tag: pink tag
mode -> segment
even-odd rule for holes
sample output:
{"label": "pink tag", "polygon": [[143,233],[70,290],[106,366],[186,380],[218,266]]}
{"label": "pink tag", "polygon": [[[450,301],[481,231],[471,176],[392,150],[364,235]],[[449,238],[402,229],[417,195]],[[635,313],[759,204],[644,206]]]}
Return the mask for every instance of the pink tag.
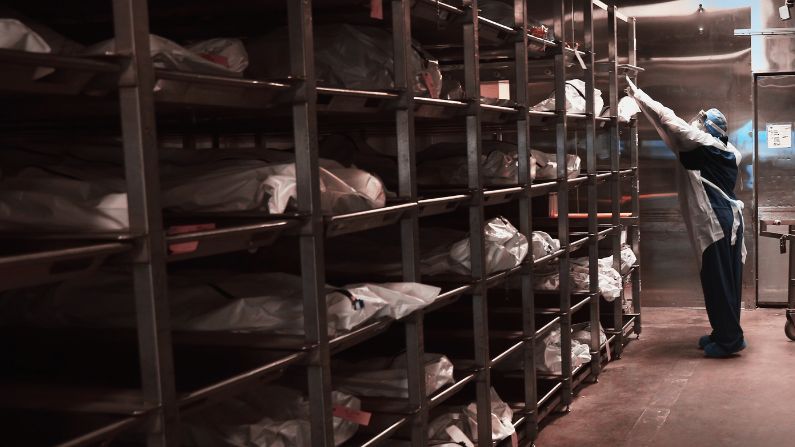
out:
{"label": "pink tag", "polygon": [[374,19],[383,20],[384,17],[383,12],[383,0],[370,0],[370,17]]}
{"label": "pink tag", "polygon": [[519,447],[518,435],[515,431],[511,436],[511,446],[514,447]]}
{"label": "pink tag", "polygon": [[207,60],[216,64],[221,65],[229,69],[229,62],[228,58],[220,55],[215,54],[203,53],[198,54],[203,58]]}
{"label": "pink tag", "polygon": [[365,426],[369,425],[372,414],[366,411],[356,410],[349,408],[341,406],[333,406],[333,416],[355,423],[359,425]]}
{"label": "pink tag", "polygon": [[425,85],[432,99],[438,99],[438,95],[436,91],[433,87],[433,80],[432,76],[429,72],[425,71],[422,74],[422,78]]}
{"label": "pink tag", "polygon": [[[216,225],[212,223],[207,224],[185,225],[179,225],[168,228],[167,233],[169,235],[175,235],[215,229]],[[195,252],[198,249],[199,241],[189,241],[171,244],[168,247],[171,254],[183,254]]]}

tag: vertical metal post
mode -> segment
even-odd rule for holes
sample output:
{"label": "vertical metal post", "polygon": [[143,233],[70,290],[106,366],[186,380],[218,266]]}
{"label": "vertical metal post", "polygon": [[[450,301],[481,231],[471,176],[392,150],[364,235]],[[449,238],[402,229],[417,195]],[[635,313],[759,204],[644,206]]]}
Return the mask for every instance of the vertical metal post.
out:
{"label": "vertical metal post", "polygon": [[[531,172],[531,152],[529,140],[530,136],[528,117],[528,49],[527,10],[525,0],[514,0],[514,24],[519,33],[514,44],[515,68],[513,87],[513,98],[519,109],[517,116],[517,146],[519,159],[518,168],[519,183],[526,189],[519,201],[520,231],[531,242],[533,227],[532,221]],[[533,285],[533,264],[532,257],[522,272],[521,281],[523,332],[525,422],[524,427],[525,439],[532,440],[536,438],[538,429],[537,410],[537,390],[534,348],[535,327],[535,309]]]}
{"label": "vertical metal post", "polygon": [[465,93],[469,103],[466,116],[466,127],[468,174],[468,184],[472,197],[469,207],[470,251],[471,271],[475,284],[473,295],[473,329],[475,360],[477,371],[476,384],[477,404],[478,446],[491,446],[490,363],[489,340],[484,236],[483,184],[481,164],[482,145],[481,136],[480,84],[479,69],[479,37],[477,0],[466,0],[465,4],[469,15],[463,26],[465,85]]}
{"label": "vertical metal post", "polygon": [[159,201],[159,182],[157,144],[153,91],[154,87],[154,72],[150,55],[147,3],[143,1],[129,0],[114,0],[113,7],[116,48],[118,53],[125,56],[119,82],[119,97],[127,189],[130,232],[138,237],[132,267],[133,273],[143,398],[146,402],[160,407],[153,429],[147,434],[147,445],[151,447],[178,444],[178,418],[168,308],[165,241],[162,225],[162,214]]}
{"label": "vertical metal post", "polygon": [[[611,245],[613,256],[613,267],[620,272],[621,231],[620,208],[620,138],[618,116],[618,77],[617,28],[616,6],[611,4],[608,8],[608,40],[610,69],[609,75],[610,127],[610,132],[611,198],[611,209],[612,213],[611,222],[613,226]],[[613,303],[614,330],[618,332],[614,347],[616,359],[620,357],[624,342],[623,331],[623,309],[622,302],[624,297],[623,290],[620,296]]]}
{"label": "vertical metal post", "polygon": [[292,110],[295,146],[298,210],[305,220],[299,234],[303,295],[303,308],[306,344],[313,346],[307,366],[308,388],[310,407],[311,446],[334,446],[333,437],[329,342],[327,328],[327,309],[324,287],[324,230],[320,199],[316,101],[316,83],[314,69],[314,61],[311,0],[306,0],[288,1],[288,16],[291,72],[296,79]]}
{"label": "vertical metal post", "polygon": [[588,208],[589,262],[589,292],[591,297],[590,310],[590,320],[591,332],[590,349],[592,358],[591,363],[591,371],[593,379],[597,380],[601,367],[600,308],[598,258],[599,241],[598,236],[598,211],[597,207],[598,193],[597,180],[596,135],[595,115],[600,112],[594,109],[595,60],[594,48],[593,11],[594,6],[592,0],[583,3],[584,33],[584,50],[586,54],[585,61],[588,69],[585,74],[586,94],[586,161],[588,180],[587,204]]}
{"label": "vertical metal post", "polygon": [[561,327],[562,383],[561,392],[561,405],[568,409],[572,399],[571,323],[570,265],[569,206],[568,208],[569,190],[566,157],[568,153],[568,134],[565,86],[566,86],[566,51],[565,47],[566,37],[565,29],[566,19],[566,12],[565,1],[557,0],[555,14],[555,31],[559,33],[557,37],[558,43],[558,51],[554,57],[555,75],[556,132],[557,175],[558,227],[558,236],[562,248],[566,250],[559,260]]}
{"label": "vertical metal post", "polygon": [[[398,161],[399,196],[402,201],[417,201],[415,158],[414,108],[413,101],[413,75],[409,61],[411,56],[411,0],[392,0],[392,16],[395,86],[400,92],[395,114]],[[411,417],[411,434],[412,446],[424,447],[427,443],[427,422],[429,405],[426,397],[424,359],[424,341],[423,312],[417,311],[405,320],[405,335],[407,359],[407,371],[410,407],[416,411]],[[419,226],[417,213],[413,212],[400,220],[401,235],[403,279],[410,282],[419,281]]]}
{"label": "vertical metal post", "polygon": [[[788,286],[787,293],[788,297],[787,308],[787,314],[790,315],[792,310],[795,309],[795,248],[791,238],[789,242],[788,271]],[[795,225],[788,225],[788,235],[795,235]]]}
{"label": "vertical metal post", "polygon": [[[630,123],[629,145],[631,156],[631,168],[633,173],[631,190],[632,210],[633,220],[631,230],[631,247],[636,256],[640,261],[640,205],[639,198],[640,194],[639,177],[640,173],[639,164],[638,125],[635,118]],[[637,314],[635,319],[634,332],[639,337],[642,331],[641,268],[638,260],[638,268],[633,271],[631,279],[632,285],[633,313]],[[637,66],[636,19],[632,16],[628,22],[628,37],[629,65]],[[637,85],[637,75],[634,80]]]}

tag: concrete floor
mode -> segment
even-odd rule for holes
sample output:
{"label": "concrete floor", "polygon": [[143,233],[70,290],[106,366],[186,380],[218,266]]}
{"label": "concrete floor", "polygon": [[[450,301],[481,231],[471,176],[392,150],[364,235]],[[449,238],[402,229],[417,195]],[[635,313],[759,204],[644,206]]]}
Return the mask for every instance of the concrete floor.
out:
{"label": "concrete floor", "polygon": [[599,383],[585,386],[576,397],[570,414],[555,417],[543,427],[536,445],[542,447],[758,447],[795,445],[795,342],[788,341],[783,330],[785,318],[781,309],[761,309],[744,312],[742,318],[748,349],[730,359],[706,359],[697,347],[697,338],[708,331],[708,323],[704,309],[668,308],[646,308],[644,313],[642,338],[631,342],[620,359],[609,364],[600,377]]}

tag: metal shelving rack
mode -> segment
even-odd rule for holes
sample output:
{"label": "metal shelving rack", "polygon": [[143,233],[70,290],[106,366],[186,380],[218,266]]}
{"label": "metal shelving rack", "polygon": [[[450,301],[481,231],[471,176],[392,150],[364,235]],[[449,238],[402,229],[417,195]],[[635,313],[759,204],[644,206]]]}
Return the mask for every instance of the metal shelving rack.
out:
{"label": "metal shelving rack", "polygon": [[[25,410],[56,412],[64,420],[85,418],[54,444],[66,446],[95,445],[131,431],[143,432],[148,446],[179,446],[178,416],[280,376],[288,366],[306,369],[313,446],[332,446],[331,358],[337,353],[373,338],[398,323],[405,332],[409,396],[380,433],[359,435],[345,445],[374,446],[395,435],[410,439],[413,446],[426,446],[429,412],[473,384],[478,411],[478,446],[491,445],[490,388],[501,379],[492,370],[513,353],[522,352],[521,393],[503,396],[515,409],[515,423],[521,445],[531,445],[541,420],[552,411],[569,408],[575,388],[589,378],[596,380],[611,349],[618,358],[630,332],[640,334],[640,265],[630,272],[634,313],[624,314],[619,298],[608,313],[600,310],[597,265],[600,241],[609,240],[615,267],[620,266],[621,228],[627,223],[629,242],[639,254],[639,196],[637,128],[634,121],[624,128],[629,136],[630,169],[620,169],[621,127],[616,116],[621,72],[636,75],[635,22],[599,0],[576,3],[583,13],[583,50],[569,48],[572,2],[554,1],[555,42],[529,35],[527,3],[515,0],[515,26],[508,27],[479,16],[476,0],[455,6],[431,0],[390,0],[387,10],[394,39],[394,91],[361,91],[317,86],[314,69],[312,2],[287,0],[291,80],[277,82],[209,76],[155,69],[149,54],[149,11],[145,0],[113,0],[116,47],[121,56],[111,61],[0,50],[0,66],[48,67],[115,76],[118,81],[118,99],[129,202],[130,232],[112,237],[73,239],[65,246],[40,240],[0,255],[1,290],[37,285],[92,273],[110,258],[123,258],[134,272],[141,388],[134,399],[119,403],[115,394],[97,396],[59,388],[40,406],[25,395],[22,387],[11,385],[15,392],[5,407],[17,405]],[[293,216],[235,222],[217,229],[170,236],[165,232],[159,198],[158,149],[155,112],[161,103],[257,109],[288,93],[298,184],[298,212]],[[327,238],[388,225],[399,225],[404,281],[420,281],[420,218],[454,211],[462,207],[468,208],[472,279],[447,288],[434,304],[397,322],[379,320],[332,339],[326,331],[324,244]],[[284,236],[298,238],[302,276],[305,334],[302,340],[258,335],[220,337],[173,333],[169,330],[166,263],[265,246]],[[346,113],[334,107],[338,98],[372,100],[387,105],[396,135],[399,185],[397,203],[378,210],[331,217],[323,216],[320,207],[318,121],[328,114]],[[465,101],[456,101],[414,97],[410,64],[413,19],[428,11],[451,24],[459,19],[463,56]],[[484,228],[486,206],[510,203],[518,205],[519,229],[530,240],[538,218],[534,219],[533,202],[557,192],[557,218],[553,220],[562,249],[504,272],[486,274]],[[425,315],[442,309],[463,296],[472,297],[474,368],[463,372],[457,383],[426,397],[424,375]],[[468,189],[442,196],[424,197],[417,188],[415,127],[418,121],[440,116],[461,118],[466,136]],[[236,347],[263,349],[269,361],[179,392],[172,351],[186,345],[228,349],[232,358]],[[558,161],[577,151],[569,134],[573,126],[585,127],[587,176],[567,179],[566,163],[559,163],[555,182],[530,182],[530,145],[539,121],[553,124]],[[501,188],[485,188],[481,170],[482,130],[489,126],[515,130],[519,156],[520,185]],[[479,40],[496,36],[510,44],[512,57],[512,106],[481,104]],[[557,261],[561,278],[568,278],[571,253],[588,248],[591,290],[584,294],[572,292],[567,281],[561,281],[556,307],[542,308],[533,286],[533,269]],[[500,328],[489,328],[489,291],[519,276],[521,331],[503,352],[491,353],[490,341]],[[530,112],[528,84],[528,43],[542,43],[552,48],[557,109],[553,112]],[[607,11],[610,115],[602,118],[593,108],[595,74],[599,69],[594,50],[594,8]],[[555,323],[562,327],[563,375],[550,378],[536,377],[534,343],[549,333]],[[571,370],[572,315],[589,306],[592,364]],[[585,59],[586,114],[566,113],[565,84],[574,56]],[[582,236],[571,231],[569,195],[575,188],[587,186],[588,231]],[[597,170],[597,134],[600,124],[610,133],[610,171]],[[610,184],[611,218],[608,226],[598,222],[598,186]],[[182,96],[153,91],[156,80],[192,86],[191,94]],[[630,178],[632,218],[621,219],[621,180]],[[628,64],[619,64],[618,21],[628,24]],[[598,326],[607,314],[611,320],[608,344],[600,344]],[[170,246],[200,241],[200,249],[188,254],[170,251]]]}

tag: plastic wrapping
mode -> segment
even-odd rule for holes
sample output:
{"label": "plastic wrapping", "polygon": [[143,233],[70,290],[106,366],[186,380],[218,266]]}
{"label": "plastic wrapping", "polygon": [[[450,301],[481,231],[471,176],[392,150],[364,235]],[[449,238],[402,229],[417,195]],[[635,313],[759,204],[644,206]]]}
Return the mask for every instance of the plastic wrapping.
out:
{"label": "plastic wrapping", "polygon": [[[586,113],[586,95],[585,82],[578,79],[566,81],[565,93],[566,99],[566,110],[570,113],[577,113],[581,114]],[[555,92],[553,91],[548,98],[542,101],[529,109],[533,111],[556,111]],[[596,114],[600,113],[604,106],[604,100],[601,95],[603,93],[598,89],[594,89],[594,110]]]}
{"label": "plastic wrapping", "polygon": [[[167,39],[150,33],[149,40],[151,57],[155,68],[165,69],[210,75],[229,76],[241,76],[243,71],[248,66],[248,56],[242,42],[237,39],[214,39],[197,43],[187,48]],[[85,50],[85,54],[92,55],[112,55],[116,54],[115,40],[111,39],[93,45]]]}
{"label": "plastic wrapping", "polygon": [[4,49],[17,50],[38,53],[51,53],[51,48],[44,38],[17,19],[0,18],[0,48]]}
{"label": "plastic wrapping", "polygon": [[[488,274],[509,269],[518,266],[524,259],[528,253],[529,249],[527,238],[523,235],[505,218],[498,217],[486,221],[484,229],[486,256],[486,273]],[[456,273],[465,274],[471,274],[470,251],[470,241],[468,237],[452,245],[449,252],[449,269]]]}
{"label": "plastic wrapping", "polygon": [[[456,427],[456,432],[464,435],[472,444],[477,443],[477,403],[471,403],[460,412],[453,412],[442,414],[429,423],[428,429],[431,445],[437,442],[460,441],[452,437],[450,427]],[[515,431],[513,424],[513,411],[500,397],[492,387],[491,392],[491,421],[492,441],[498,441],[510,437]]]}
{"label": "plastic wrapping", "polygon": [[[572,339],[584,345],[589,346],[591,339],[591,328],[590,323],[581,323],[572,325]],[[606,334],[600,323],[599,327],[600,335],[599,339],[600,341],[600,346],[607,342],[607,338]]]}
{"label": "plastic wrapping", "polygon": [[[552,180],[557,179],[557,155],[534,150],[532,150],[532,156],[536,163],[536,179],[541,180]],[[566,154],[566,166],[567,178],[575,178],[579,176],[581,171],[581,160],[579,156],[571,154]]]}
{"label": "plastic wrapping", "polygon": [[[314,31],[315,67],[319,85],[344,88],[370,90],[395,89],[393,72],[394,60],[394,52],[391,32],[379,28],[344,24],[317,25]],[[283,28],[263,37],[250,40],[246,45],[252,60],[247,75],[255,78],[286,79],[289,75],[289,64],[275,63],[273,61],[289,61],[289,48],[287,30]],[[415,75],[413,91],[421,95],[438,98],[442,88],[442,75],[437,61],[433,60],[415,45],[409,57],[412,71]]]}
{"label": "plastic wrapping", "polygon": [[[185,417],[182,422],[182,444],[191,447],[303,447],[311,445],[310,438],[310,404],[307,398],[297,391],[289,388],[271,385],[262,387],[220,402]],[[358,429],[358,425],[354,422],[334,416],[333,421],[334,444],[339,445],[350,439]],[[355,411],[360,411],[360,402],[357,398],[338,391],[331,391],[332,405]]]}
{"label": "plastic wrapping", "polygon": [[[559,323],[542,339],[536,341],[535,352],[535,359],[536,369],[541,372],[558,375],[562,373],[561,329]],[[586,363],[592,361],[588,344],[583,344],[572,337],[571,343],[572,351],[572,358],[571,362],[572,370]]]}
{"label": "plastic wrapping", "polygon": [[[2,179],[0,183],[0,230],[11,230],[90,231],[126,231],[128,226],[126,187],[121,168],[95,165],[77,166],[44,166],[24,169],[15,176]],[[273,164],[259,160],[229,159],[210,163],[185,165],[162,163],[161,202],[164,210],[176,213],[202,213],[255,212],[280,214],[294,207],[297,196],[295,164]],[[342,214],[384,207],[386,199],[383,183],[375,176],[355,168],[345,168],[335,162],[325,161],[320,169],[321,203],[323,214]]]}
{"label": "plastic wrapping", "polygon": [[[408,382],[406,364],[406,353],[393,359],[385,358],[373,358],[351,365],[336,365],[331,369],[336,372],[333,381],[336,387],[340,390],[360,397],[375,397],[408,398]],[[454,383],[453,370],[453,364],[448,358],[440,354],[426,353],[424,357],[425,363],[425,384],[426,394],[429,395],[446,385]]]}
{"label": "plastic wrapping", "polygon": [[551,254],[560,249],[560,241],[551,237],[548,233],[541,231],[534,231],[532,235],[533,255],[533,259],[539,259]]}
{"label": "plastic wrapping", "polygon": [[[281,273],[218,275],[198,271],[195,275],[174,274],[169,276],[169,303],[172,329],[188,331],[220,331],[259,332],[298,335],[303,334],[303,309],[301,277]],[[4,325],[23,324],[36,327],[135,327],[135,317],[132,281],[129,275],[107,272],[101,276],[68,281],[51,287],[46,295],[35,290],[23,289],[7,292],[0,296],[0,321]],[[413,283],[395,283],[391,284],[368,284],[339,289],[327,288],[328,332],[331,336],[350,330],[374,318],[404,316],[408,312],[433,301],[438,295],[439,288]],[[418,295],[424,298],[423,304],[419,304]],[[95,301],[86,297],[102,297]]]}
{"label": "plastic wrapping", "polygon": [[[449,186],[467,186],[468,180],[467,157],[461,156],[428,161],[418,165],[418,184],[429,186],[440,185]],[[494,151],[481,157],[481,162],[484,185],[488,186],[511,185],[519,184],[518,173],[518,153],[515,151],[507,153],[499,151]],[[530,165],[531,173],[531,180],[535,178],[537,161],[531,157]]]}
{"label": "plastic wrapping", "polygon": [[[599,259],[598,275],[599,277],[599,290],[602,296],[606,301],[611,302],[621,294],[622,288],[622,279],[620,274],[616,270],[612,268],[612,260],[607,260],[610,258]],[[570,260],[570,278],[572,290],[576,292],[588,292],[590,286],[589,263],[587,256],[582,258],[574,258]],[[537,272],[534,276],[534,286],[535,290],[554,291],[559,290],[560,282],[558,264],[552,263],[542,270]]]}
{"label": "plastic wrapping", "polygon": [[636,101],[632,97],[626,96],[621,98],[618,104],[618,116],[619,122],[623,123],[627,123],[641,111]]}

